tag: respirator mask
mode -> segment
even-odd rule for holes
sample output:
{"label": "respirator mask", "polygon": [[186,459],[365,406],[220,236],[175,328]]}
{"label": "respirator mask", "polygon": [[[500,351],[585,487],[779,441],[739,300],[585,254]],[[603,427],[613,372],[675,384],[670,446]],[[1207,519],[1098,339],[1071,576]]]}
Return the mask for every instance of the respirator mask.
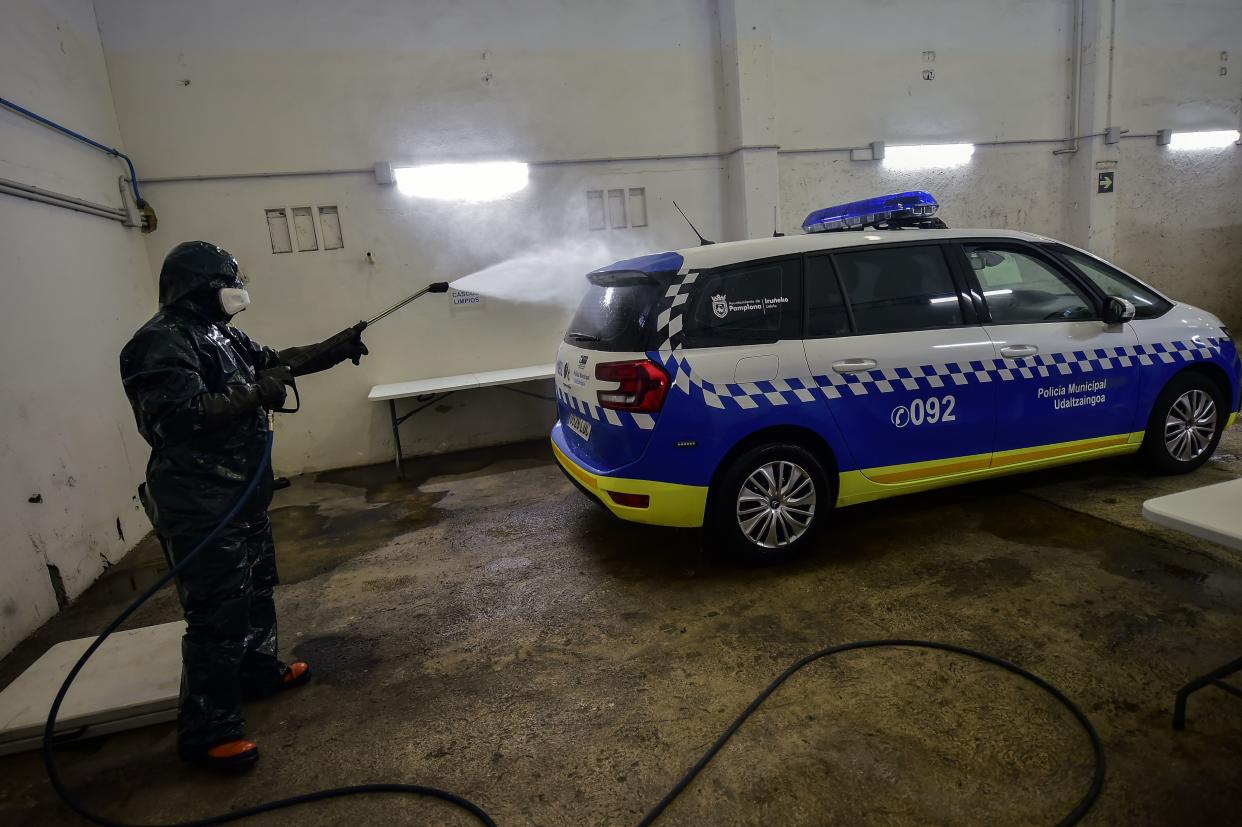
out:
{"label": "respirator mask", "polygon": [[248,291],[242,288],[222,288],[218,291],[219,303],[224,314],[231,317],[244,310],[249,306],[250,302]]}

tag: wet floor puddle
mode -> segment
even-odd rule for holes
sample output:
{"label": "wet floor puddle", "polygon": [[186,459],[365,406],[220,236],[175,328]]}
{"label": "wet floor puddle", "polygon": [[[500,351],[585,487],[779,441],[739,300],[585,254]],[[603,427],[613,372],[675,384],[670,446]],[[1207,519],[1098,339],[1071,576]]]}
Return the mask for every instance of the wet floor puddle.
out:
{"label": "wet floor puddle", "polygon": [[[446,496],[445,492],[424,493],[407,483],[400,496],[389,502],[342,511],[339,503],[334,503],[330,513],[316,505],[289,506],[273,509],[270,513],[276,545],[281,583],[294,583],[321,575],[366,552],[374,550],[397,536],[435,524],[439,520],[434,505]],[[282,549],[291,549],[290,553],[282,553]]]}
{"label": "wet floor puddle", "polygon": [[[349,497],[330,499],[316,505],[295,505],[273,508],[270,513],[277,549],[281,580],[285,583],[294,583],[321,575],[364,553],[373,550],[398,536],[436,524],[441,516],[436,506],[448,493],[444,491],[425,492],[420,487],[430,479],[442,477],[470,477],[494,472],[501,462],[506,468],[535,467],[549,462],[547,446],[540,441],[407,460],[405,480],[398,479],[394,467],[387,463],[321,472],[313,478],[318,483],[362,489],[364,505]],[[283,547],[296,549],[295,553],[281,554]]]}

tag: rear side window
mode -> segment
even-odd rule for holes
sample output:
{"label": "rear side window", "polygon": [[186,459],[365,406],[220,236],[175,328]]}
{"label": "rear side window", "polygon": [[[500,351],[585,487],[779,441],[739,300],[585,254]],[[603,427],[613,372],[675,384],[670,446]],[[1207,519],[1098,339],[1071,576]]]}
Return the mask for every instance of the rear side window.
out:
{"label": "rear side window", "polygon": [[796,338],[799,334],[801,307],[801,262],[793,259],[752,264],[706,273],[702,276],[685,314],[684,333],[687,346],[702,347],[776,342],[783,338]]}
{"label": "rear side window", "polygon": [[1082,289],[1051,264],[1030,253],[1001,247],[965,246],[965,253],[982,289],[983,296],[993,321],[999,323],[1025,323],[1047,321],[1097,319],[1097,312],[1092,301]]}
{"label": "rear side window", "polygon": [[937,246],[912,246],[842,253],[832,256],[853,315],[856,332],[862,334],[880,333],[962,325],[963,315],[960,300],[941,248]]}
{"label": "rear side window", "polygon": [[581,302],[564,338],[567,343],[590,350],[611,351],[643,351],[649,349],[650,331],[653,324],[653,308],[665,289],[663,284],[648,277],[635,276],[616,280],[616,284],[592,284]]}
{"label": "rear side window", "polygon": [[1135,317],[1141,319],[1154,318],[1164,314],[1172,307],[1169,302],[1136,282],[1129,277],[1097,259],[1066,248],[1057,248],[1058,252],[1089,280],[1095,284],[1106,296],[1115,296],[1129,300],[1135,306]]}

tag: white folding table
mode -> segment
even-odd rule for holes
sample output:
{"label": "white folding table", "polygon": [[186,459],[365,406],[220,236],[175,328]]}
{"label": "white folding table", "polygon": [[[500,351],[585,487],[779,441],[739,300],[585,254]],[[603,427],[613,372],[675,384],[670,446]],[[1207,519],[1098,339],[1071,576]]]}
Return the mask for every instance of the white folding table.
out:
{"label": "white folding table", "polygon": [[[181,620],[169,623],[118,632],[107,639],[79,674],[61,707],[55,732],[57,742],[106,734],[176,719],[181,676],[181,641],[186,626]],[[0,756],[38,747],[42,744],[44,725],[53,699],[68,673],[95,637],[57,643],[0,693]]]}
{"label": "white folding table", "polygon": [[[1242,478],[1144,501],[1142,511],[1144,516],[1153,522],[1242,552]],[[1189,695],[1209,685],[1213,685],[1231,694],[1242,697],[1242,689],[1226,682],[1225,678],[1242,670],[1242,656],[1190,681],[1178,691],[1175,702],[1173,727],[1179,730],[1184,729],[1186,706]]]}
{"label": "white folding table", "polygon": [[[373,386],[368,397],[370,401],[388,401],[394,443],[395,461],[398,477],[404,480],[402,447],[398,427],[407,419],[455,392],[487,387],[497,387],[516,393],[554,402],[554,397],[530,392],[509,386],[528,382],[552,379],[555,375],[555,363],[449,376],[419,379],[403,382]],[[403,414],[398,414],[397,401],[411,397],[423,404]]]}

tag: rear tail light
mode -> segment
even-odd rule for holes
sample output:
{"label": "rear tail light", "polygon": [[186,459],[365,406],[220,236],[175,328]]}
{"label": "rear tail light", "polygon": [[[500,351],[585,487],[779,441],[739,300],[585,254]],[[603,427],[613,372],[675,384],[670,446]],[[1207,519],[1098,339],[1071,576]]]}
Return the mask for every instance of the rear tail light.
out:
{"label": "rear tail light", "polygon": [[627,361],[598,363],[594,374],[600,381],[619,382],[619,388],[597,391],[599,405],[604,408],[626,411],[652,413],[660,411],[666,396],[670,381],[667,372],[659,365],[649,360]]}
{"label": "rear tail light", "polygon": [[628,507],[645,509],[649,507],[649,495],[608,491],[607,493],[612,500],[619,505]]}

